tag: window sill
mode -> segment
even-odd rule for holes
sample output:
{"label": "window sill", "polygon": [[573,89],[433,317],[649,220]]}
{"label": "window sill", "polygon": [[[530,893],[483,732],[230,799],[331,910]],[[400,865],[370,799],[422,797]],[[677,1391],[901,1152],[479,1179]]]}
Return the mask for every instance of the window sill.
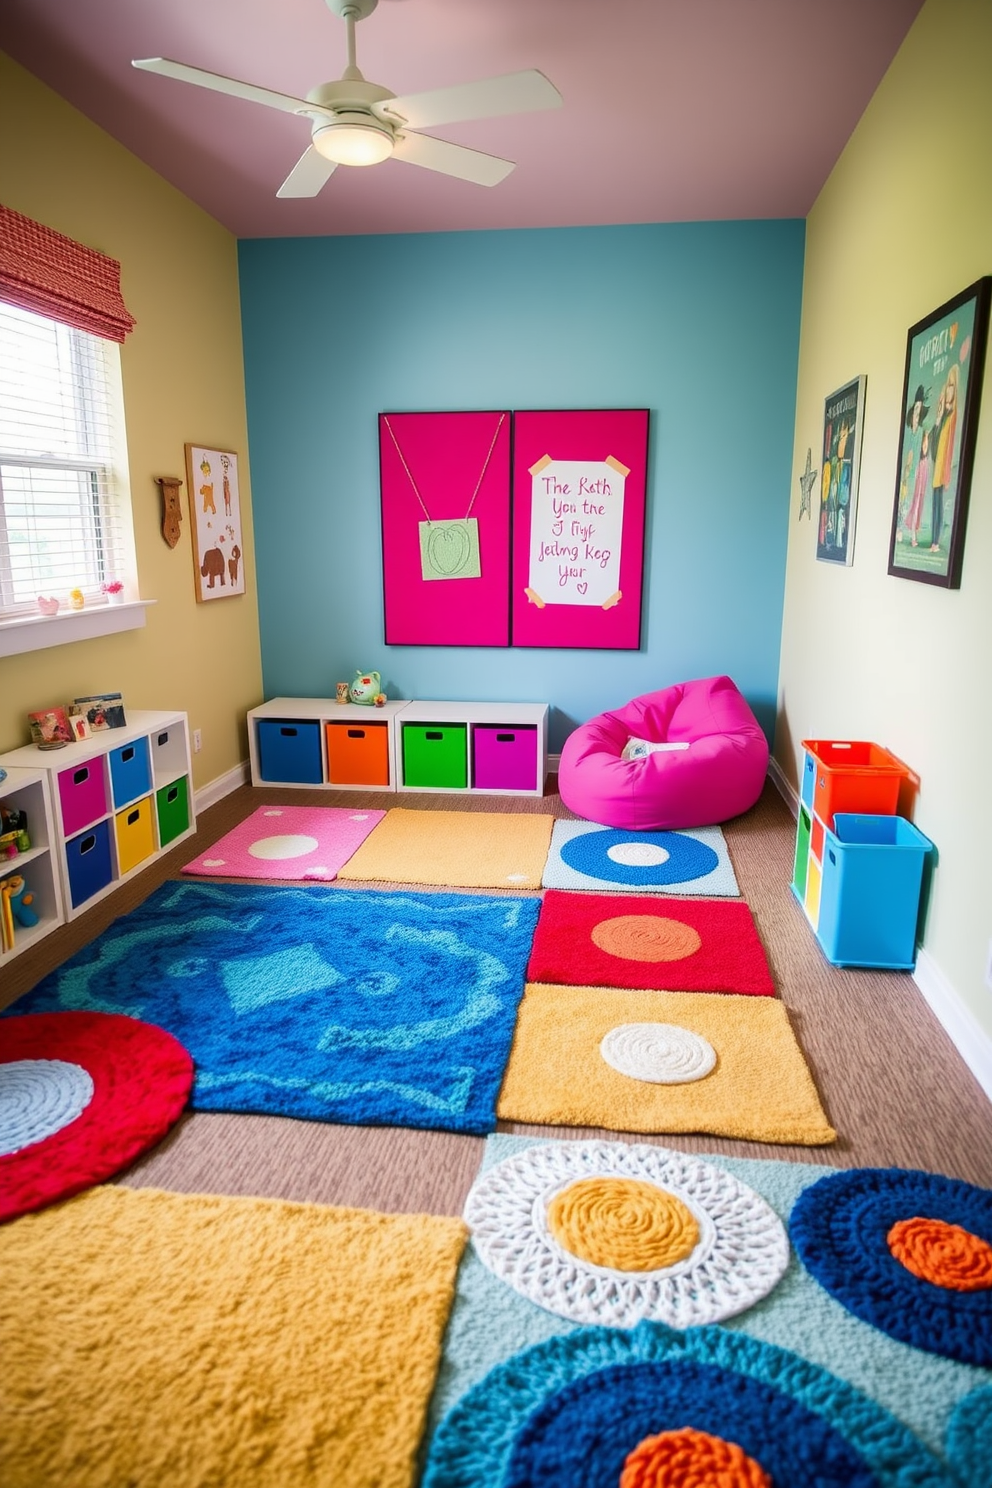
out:
{"label": "window sill", "polygon": [[120,604],[97,605],[78,611],[70,610],[53,616],[31,615],[0,622],[0,658],[144,627],[146,622],[145,610],[155,600],[139,600]]}

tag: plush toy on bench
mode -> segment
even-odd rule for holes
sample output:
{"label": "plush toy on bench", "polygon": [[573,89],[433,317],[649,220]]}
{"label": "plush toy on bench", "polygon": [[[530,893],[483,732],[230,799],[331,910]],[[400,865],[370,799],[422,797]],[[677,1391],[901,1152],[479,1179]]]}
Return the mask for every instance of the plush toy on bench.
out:
{"label": "plush toy on bench", "polygon": [[598,715],[578,727],[563,744],[559,769],[559,788],[563,801],[577,816],[604,825],[634,831],[673,830],[719,824],[751,808],[761,795],[770,756],[765,736],[746,700],[728,675],[684,682],[634,699],[622,708]]}

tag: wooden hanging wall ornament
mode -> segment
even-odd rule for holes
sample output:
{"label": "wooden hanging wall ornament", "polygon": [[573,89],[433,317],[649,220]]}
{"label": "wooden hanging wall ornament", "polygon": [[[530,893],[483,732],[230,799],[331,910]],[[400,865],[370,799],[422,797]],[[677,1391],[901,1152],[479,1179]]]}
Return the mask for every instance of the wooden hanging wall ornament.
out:
{"label": "wooden hanging wall ornament", "polygon": [[162,535],[169,548],[175,548],[180,538],[180,526],[182,513],[179,492],[183,483],[181,478],[171,476],[155,477],[155,482],[159,485],[162,497]]}

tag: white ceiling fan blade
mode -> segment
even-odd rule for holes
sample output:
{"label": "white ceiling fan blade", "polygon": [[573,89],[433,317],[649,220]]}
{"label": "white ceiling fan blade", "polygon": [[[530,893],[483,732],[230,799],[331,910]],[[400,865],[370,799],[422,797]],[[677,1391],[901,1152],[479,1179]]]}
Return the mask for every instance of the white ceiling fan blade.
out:
{"label": "white ceiling fan blade", "polygon": [[538,70],[528,70],[476,82],[392,98],[374,106],[374,111],[382,117],[400,117],[412,130],[444,124],[559,107],[564,101],[555,86]]}
{"label": "white ceiling fan blade", "polygon": [[166,58],[148,58],[131,61],[134,67],[260,104],[293,114],[327,116],[329,112],[300,99],[197,68]]}
{"label": "white ceiling fan blade", "polygon": [[278,198],[310,198],[316,196],[336,169],[336,163],[325,158],[311,145],[302,156],[276,193]]}
{"label": "white ceiling fan blade", "polygon": [[504,179],[514,168],[514,163],[506,160],[429,136],[406,132],[398,138],[393,153],[393,158],[434,171],[486,186],[494,186]]}

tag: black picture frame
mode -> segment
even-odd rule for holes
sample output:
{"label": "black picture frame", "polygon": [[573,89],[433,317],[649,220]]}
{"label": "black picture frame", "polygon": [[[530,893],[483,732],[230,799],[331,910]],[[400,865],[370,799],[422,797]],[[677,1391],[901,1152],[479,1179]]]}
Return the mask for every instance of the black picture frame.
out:
{"label": "black picture frame", "polygon": [[950,589],[960,587],[967,517],[988,331],[992,276],[984,276],[912,326],[908,332],[888,566],[888,575]]}

